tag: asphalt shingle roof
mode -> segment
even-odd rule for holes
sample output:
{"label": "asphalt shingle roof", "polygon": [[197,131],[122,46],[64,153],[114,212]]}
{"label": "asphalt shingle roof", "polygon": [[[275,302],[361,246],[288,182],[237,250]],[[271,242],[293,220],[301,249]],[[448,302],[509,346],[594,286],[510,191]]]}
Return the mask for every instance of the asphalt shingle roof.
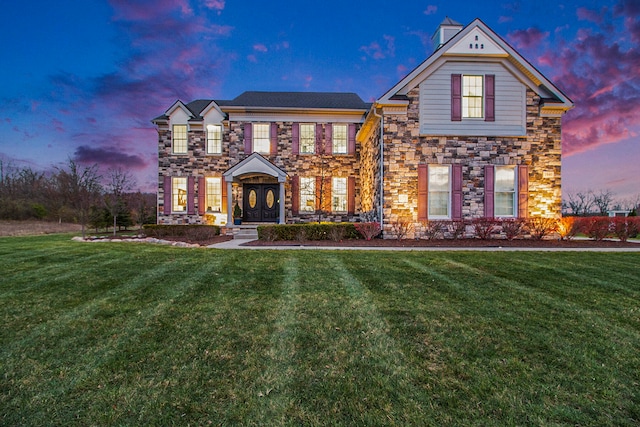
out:
{"label": "asphalt shingle roof", "polygon": [[215,102],[221,107],[225,106],[275,108],[313,108],[342,109],[368,109],[369,105],[362,100],[356,93],[322,92],[275,92],[247,91],[232,100],[225,101],[221,100]]}

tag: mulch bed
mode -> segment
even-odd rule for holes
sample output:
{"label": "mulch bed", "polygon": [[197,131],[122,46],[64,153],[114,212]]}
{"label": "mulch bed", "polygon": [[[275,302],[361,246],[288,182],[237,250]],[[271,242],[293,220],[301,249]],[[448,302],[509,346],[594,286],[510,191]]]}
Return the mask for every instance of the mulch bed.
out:
{"label": "mulch bed", "polygon": [[581,239],[568,241],[552,240],[514,239],[516,240],[494,239],[485,240],[477,239],[459,239],[453,240],[447,239],[427,240],[421,239],[417,240],[373,239],[369,241],[357,239],[336,242],[332,241],[275,241],[271,242],[256,240],[244,244],[244,246],[293,246],[344,247],[448,247],[454,248],[495,247],[554,248],[607,248],[630,247],[640,247],[639,243],[607,240],[598,241]]}

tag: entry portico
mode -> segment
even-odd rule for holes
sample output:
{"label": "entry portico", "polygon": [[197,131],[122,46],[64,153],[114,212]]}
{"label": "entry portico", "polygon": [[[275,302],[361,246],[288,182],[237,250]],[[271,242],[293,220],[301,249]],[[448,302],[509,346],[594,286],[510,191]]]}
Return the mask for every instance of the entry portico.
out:
{"label": "entry portico", "polygon": [[[227,224],[233,224],[233,184],[236,183],[242,190],[242,202],[244,209],[244,218],[253,222],[276,222],[280,224],[285,224],[285,206],[283,202],[285,194],[285,184],[287,177],[286,173],[259,154],[255,152],[248,157],[223,173],[223,177],[226,183],[227,205]],[[273,218],[276,211],[278,218]],[[236,196],[240,199],[240,193]],[[277,184],[277,191],[274,184]]]}

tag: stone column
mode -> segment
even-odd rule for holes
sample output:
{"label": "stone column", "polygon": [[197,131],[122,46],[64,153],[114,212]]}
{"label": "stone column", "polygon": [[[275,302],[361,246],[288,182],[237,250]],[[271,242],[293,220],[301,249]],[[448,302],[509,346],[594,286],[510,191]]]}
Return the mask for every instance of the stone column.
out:
{"label": "stone column", "polygon": [[233,220],[232,216],[233,208],[233,200],[232,185],[232,181],[228,181],[226,182],[227,188],[227,227],[229,227],[233,225]]}
{"label": "stone column", "polygon": [[279,224],[285,224],[285,199],[286,201],[285,193],[285,189],[284,182],[280,182],[279,185],[279,200],[280,198],[279,205]]}

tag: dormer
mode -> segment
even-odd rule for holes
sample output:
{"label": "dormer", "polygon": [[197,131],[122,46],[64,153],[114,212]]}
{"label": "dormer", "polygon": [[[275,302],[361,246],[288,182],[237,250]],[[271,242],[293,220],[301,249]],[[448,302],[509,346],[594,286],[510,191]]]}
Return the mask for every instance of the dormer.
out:
{"label": "dormer", "polygon": [[439,26],[438,28],[431,38],[433,49],[435,51],[456,35],[459,31],[463,29],[463,25],[455,21],[448,17],[446,17]]}

